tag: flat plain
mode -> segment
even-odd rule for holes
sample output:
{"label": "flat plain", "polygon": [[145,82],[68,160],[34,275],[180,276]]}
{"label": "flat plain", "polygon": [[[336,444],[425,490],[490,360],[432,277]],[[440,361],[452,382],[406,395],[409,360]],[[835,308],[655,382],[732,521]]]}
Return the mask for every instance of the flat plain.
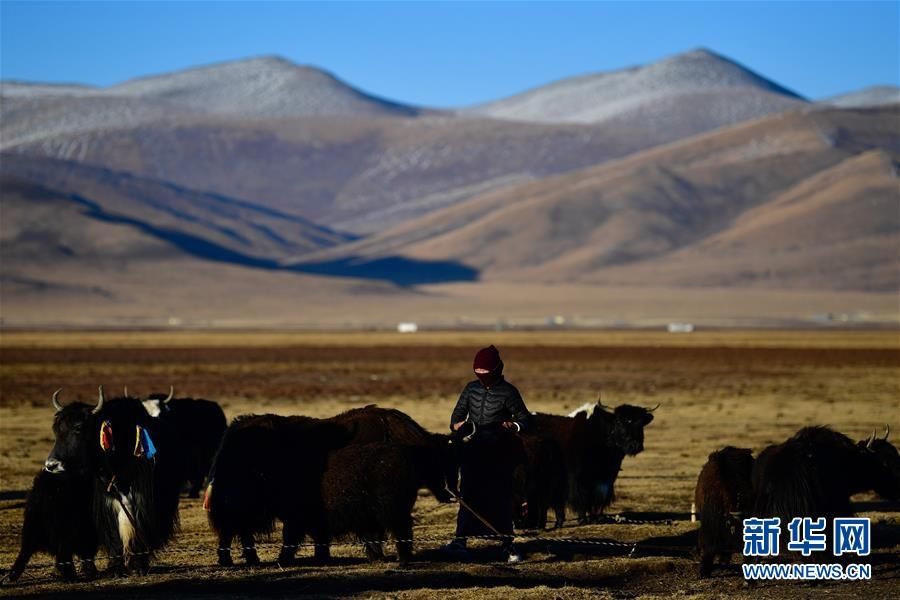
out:
{"label": "flat plain", "polygon": [[[64,585],[54,577],[48,556],[39,555],[17,585],[0,585],[0,596],[44,597],[84,595],[107,598],[214,597],[446,597],[608,598],[831,597],[887,598],[900,596],[900,507],[865,494],[855,498],[860,513],[875,522],[872,582],[766,583],[747,588],[735,566],[707,580],[697,580],[689,512],[696,476],[709,453],[727,444],[761,449],[806,425],[827,424],[857,440],[888,423],[900,431],[900,334],[896,331],[702,331],[691,334],[627,331],[358,333],[196,332],[4,332],[0,341],[0,568],[7,569],[17,553],[24,495],[52,445],[50,394],[62,386],[62,402],[95,399],[97,384],[114,394],[127,385],[131,393],[143,395],[176,387],[176,394],[219,400],[229,418],[248,412],[326,416],[371,403],[403,410],[431,430],[444,431],[458,392],[470,378],[471,357],[477,349],[492,342],[501,349],[508,378],[521,389],[530,410],[563,413],[601,396],[605,404],[661,405],[646,432],[645,452],[624,462],[611,512],[660,523],[624,523],[578,526],[574,522],[557,531],[522,532],[526,561],[513,567],[499,561],[491,545],[476,545],[475,563],[442,562],[434,549],[452,534],[456,505],[441,505],[423,491],[416,506],[416,560],[405,569],[393,562],[369,563],[356,544],[337,545],[335,565],[313,565],[307,548],[300,566],[283,570],[274,565],[278,535],[261,547],[262,567],[225,569],[215,566],[215,543],[198,500],[182,499],[180,534],[156,560],[150,575]],[[602,540],[631,546],[553,543],[560,538]]]}

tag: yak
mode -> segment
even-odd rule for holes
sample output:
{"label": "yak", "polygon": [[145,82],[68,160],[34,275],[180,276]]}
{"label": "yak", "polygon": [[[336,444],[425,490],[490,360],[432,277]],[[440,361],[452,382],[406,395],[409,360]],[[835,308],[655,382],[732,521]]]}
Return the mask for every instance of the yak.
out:
{"label": "yak", "polygon": [[[887,441],[887,434],[877,446],[874,432],[868,440],[856,444],[845,435],[823,426],[803,428],[783,443],[769,446],[760,453],[753,467],[752,476],[753,493],[755,498],[753,512],[757,518],[780,517],[783,529],[795,517],[825,518],[830,521],[825,534],[830,535],[832,518],[852,516],[850,497],[856,493],[872,490],[886,499],[893,500],[900,498],[900,456],[894,446]],[[788,535],[781,535],[782,542]]]}
{"label": "yak", "polygon": [[126,572],[126,558],[128,568],[144,573],[148,572],[151,555],[170,541],[178,526],[178,506],[181,468],[176,446],[167,424],[151,417],[137,398],[121,397],[105,400],[101,385],[99,399],[88,423],[88,442],[94,466],[94,520],[100,540],[110,554],[112,571],[122,574]]}
{"label": "yak", "polygon": [[[284,547],[278,561],[285,564],[292,561],[297,543],[308,533],[312,533],[316,542],[325,544],[325,528],[322,522],[321,481],[326,465],[328,452],[349,443],[352,435],[344,426],[311,417],[265,414],[238,416],[228,427],[215,457],[204,501],[211,526],[218,535],[218,563],[222,566],[232,566],[231,545],[234,538],[239,537],[245,564],[258,566],[259,558],[255,548],[255,535],[272,533],[277,519],[283,522]],[[317,546],[317,556],[328,556]]]}
{"label": "yak", "polygon": [[148,399],[143,401],[144,407],[151,416],[156,417],[168,425],[173,435],[182,468],[182,482],[188,484],[188,497],[198,498],[203,487],[213,459],[227,425],[226,417],[220,405],[213,401],[188,397],[174,398],[174,387],[170,387],[169,394],[151,394]]}
{"label": "yak", "polygon": [[[241,540],[243,561],[251,565],[259,563],[254,541],[255,535],[273,532],[276,519],[282,521],[284,542],[279,558],[279,564],[291,564],[297,546],[307,534],[316,542],[315,557],[320,560],[329,559],[327,515],[323,497],[323,478],[329,463],[329,453],[350,444],[384,443],[416,447],[425,451],[437,449],[442,453],[443,476],[450,478],[448,437],[430,433],[401,411],[368,406],[325,419],[298,416],[250,415],[239,417],[228,427],[215,457],[204,504],[209,512],[209,520],[219,539],[218,559],[221,566],[233,565],[230,547],[235,536]],[[343,533],[354,533],[346,527],[337,527]]]}
{"label": "yak", "polygon": [[525,459],[514,471],[513,497],[514,525],[520,529],[544,529],[549,509],[553,507],[556,517],[556,522],[560,524],[565,520],[565,506],[567,499],[567,482],[566,467],[561,449],[552,439],[536,436],[526,436],[522,439]]}
{"label": "yak", "polygon": [[[644,428],[653,421],[653,413],[658,406],[651,409],[630,405],[621,405],[613,409],[597,402],[589,416],[581,411],[573,417],[537,413],[533,415],[529,435],[550,439],[558,448],[565,468],[567,487],[565,491],[567,502],[578,514],[579,522],[585,523],[599,515],[614,499],[614,485],[625,456],[633,456],[644,450]],[[564,514],[557,514],[556,527],[563,526]]]}
{"label": "yak", "polygon": [[6,579],[14,582],[20,577],[32,555],[40,550],[54,556],[57,571],[68,582],[77,578],[73,555],[77,555],[81,561],[82,575],[89,580],[97,575],[94,559],[99,545],[92,517],[93,482],[90,471],[90,462],[86,443],[82,443],[83,433],[94,407],[77,401],[64,407],[59,402],[60,388],[52,395],[52,404],[55,410],[53,429],[56,443],[34,481],[26,501],[20,551]]}
{"label": "yak", "polygon": [[[440,445],[400,445],[381,442],[361,444],[352,443],[329,454],[322,484],[322,500],[327,528],[324,538],[327,543],[334,536],[350,534],[361,540],[370,559],[383,559],[382,541],[388,532],[395,538],[399,562],[405,563],[410,560],[412,553],[412,511],[420,488],[427,487],[440,501],[449,502],[443,465],[444,453]],[[319,559],[325,555],[320,551]]]}
{"label": "yak", "polygon": [[750,449],[728,446],[710,454],[699,475],[695,491],[695,506],[699,514],[700,524],[698,547],[700,562],[699,573],[701,578],[710,576],[716,556],[722,564],[729,564],[732,553],[740,551],[741,517],[752,509],[753,497],[751,477],[754,459]]}

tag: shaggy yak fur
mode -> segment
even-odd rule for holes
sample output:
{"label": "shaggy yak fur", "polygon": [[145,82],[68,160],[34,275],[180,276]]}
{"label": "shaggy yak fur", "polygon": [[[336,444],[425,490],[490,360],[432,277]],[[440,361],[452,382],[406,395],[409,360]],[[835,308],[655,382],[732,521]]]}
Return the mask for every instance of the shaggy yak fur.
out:
{"label": "shaggy yak fur", "polygon": [[565,462],[560,448],[553,440],[537,436],[523,436],[523,442],[525,461],[514,470],[513,515],[516,528],[525,529],[544,529],[549,509],[554,508],[557,522],[561,524],[565,518],[565,506],[567,498],[567,479]]}
{"label": "shaggy yak fur", "polygon": [[333,536],[352,535],[364,543],[368,556],[373,559],[383,558],[382,545],[377,541],[385,539],[387,532],[394,537],[400,562],[409,561],[412,551],[412,510],[421,487],[427,487],[440,501],[449,502],[450,498],[444,489],[445,483],[442,461],[443,452],[441,447],[400,445],[377,442],[364,444],[351,444],[329,454],[322,485],[322,497],[327,526],[325,541],[330,540]]}
{"label": "shaggy yak fur", "polygon": [[110,570],[118,574],[127,573],[126,567],[147,573],[152,552],[166,545],[177,527],[178,485],[178,460],[165,425],[150,417],[138,399],[122,397],[104,401],[102,395],[96,407],[76,402],[58,410],[54,422],[55,443],[42,472],[36,478],[27,502],[21,552],[9,576],[18,578],[34,551],[43,550],[54,554],[63,577],[71,579],[75,575],[71,560],[72,552],[82,558],[84,575],[92,578],[96,573],[91,563],[98,545],[102,545],[110,557]]}
{"label": "shaggy yak fur", "polygon": [[26,501],[20,551],[6,579],[14,582],[20,577],[32,555],[37,552],[46,552],[54,557],[57,570],[64,580],[72,581],[76,576],[73,554],[81,559],[82,575],[90,580],[97,575],[94,560],[98,546],[97,535],[92,518],[93,484],[86,445],[79,443],[78,435],[94,407],[77,401],[59,410],[54,417],[53,431],[57,441],[43,468],[36,476]]}
{"label": "shaggy yak fur", "polygon": [[860,492],[873,490],[885,499],[896,500],[900,495],[900,458],[895,447],[885,440],[876,445],[872,440],[856,443],[846,436],[827,427],[806,427],[783,443],[769,446],[758,456],[752,472],[753,491],[755,498],[753,513],[755,517],[779,517],[785,533],[780,536],[783,543],[788,539],[786,532],[787,524],[795,517],[824,517],[828,520],[826,531],[829,540],[832,533],[831,519],[853,515],[849,497]]}
{"label": "shaggy yak fur", "polygon": [[[106,401],[97,413],[93,414],[88,429],[88,439],[96,468],[94,482],[94,520],[100,540],[111,557],[111,569],[124,574],[126,558],[129,568],[144,574],[148,572],[152,552],[166,546],[178,528],[178,509],[181,467],[178,452],[167,424],[149,416],[140,400],[126,396]],[[104,451],[97,440],[104,423],[109,425],[112,446]],[[142,443],[148,436],[157,451],[151,458]]]}
{"label": "shaggy yak fur", "polygon": [[753,465],[752,450],[728,446],[709,455],[709,459],[700,472],[695,491],[695,504],[700,520],[698,547],[700,559],[700,577],[710,576],[716,556],[724,564],[728,564],[734,551],[739,553],[743,516],[751,510],[753,503],[751,478]]}
{"label": "shaggy yak fur", "polygon": [[[621,405],[612,410],[597,404],[589,416],[582,412],[573,417],[537,413],[533,415],[530,430],[526,436],[540,437],[551,441],[556,447],[563,460],[566,476],[565,496],[568,504],[577,512],[580,522],[584,523],[600,515],[614,499],[614,485],[624,457],[636,455],[643,450],[644,438],[644,427],[653,421],[652,410],[630,405]],[[560,485],[555,477],[549,481],[542,481],[535,487],[542,489]],[[566,518],[561,510],[556,516],[556,527],[561,526]],[[545,461],[557,460],[552,457],[544,457]],[[553,497],[560,492],[554,490]]]}
{"label": "shaggy yak fur", "polygon": [[194,498],[198,497],[211,467],[213,459],[227,425],[226,417],[220,405],[211,400],[188,398],[175,398],[167,400],[166,394],[153,394],[143,403],[150,413],[169,425],[178,448],[177,450],[180,457],[182,485],[187,484],[189,497]]}
{"label": "shaggy yak fur", "polygon": [[[368,406],[326,419],[269,415],[251,415],[236,418],[226,431],[214,462],[205,503],[211,524],[219,536],[219,565],[232,565],[230,546],[235,535],[240,539],[246,564],[259,564],[254,544],[255,535],[272,533],[276,519],[283,522],[283,546],[278,561],[283,564],[292,563],[298,543],[308,534],[316,541],[316,558],[324,560],[329,557],[328,540],[332,534],[353,534],[371,539],[371,532],[383,527],[392,532],[398,523],[372,519],[365,527],[353,525],[343,513],[346,509],[326,493],[325,483],[332,485],[342,475],[338,470],[356,468],[330,453],[349,445],[377,443],[416,448],[441,477],[449,471],[442,458],[449,454],[447,437],[429,433],[401,411]],[[405,466],[407,480],[417,479],[418,485],[434,476],[420,477],[423,464],[418,460]],[[374,504],[400,502],[397,496],[370,498]],[[376,485],[370,493],[382,493],[384,489]],[[385,473],[389,478],[400,477],[398,473]],[[443,492],[436,493],[440,500],[447,500]],[[364,511],[361,501],[353,510]],[[390,459],[401,462],[402,455]],[[378,551],[370,545],[369,552]]]}

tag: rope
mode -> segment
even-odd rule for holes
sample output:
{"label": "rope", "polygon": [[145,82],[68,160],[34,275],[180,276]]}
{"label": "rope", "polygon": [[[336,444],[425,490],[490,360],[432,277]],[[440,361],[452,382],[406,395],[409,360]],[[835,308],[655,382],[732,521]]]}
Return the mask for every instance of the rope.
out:
{"label": "rope", "polygon": [[593,521],[586,523],[582,523],[576,518],[565,519],[564,523],[574,522],[580,525],[598,525],[615,523],[618,524],[644,524],[659,525],[674,526],[676,520],[687,521],[689,519],[635,519],[619,514],[601,514],[596,517],[597,521]]}
{"label": "rope", "polygon": [[[485,535],[455,536],[422,536],[406,539],[335,541],[327,544],[314,542],[285,545],[275,542],[262,542],[249,547],[237,546],[237,550],[279,549],[284,548],[296,550],[302,548],[360,546],[364,544],[407,543],[437,542],[446,543],[449,538],[500,541],[506,541],[512,538],[521,541],[540,541],[557,544],[572,544],[616,548],[627,550],[626,554],[632,557],[638,547],[665,549],[661,547],[641,545],[636,542],[621,542],[588,538],[556,538],[533,535],[501,535],[487,534]],[[186,556],[215,555],[215,550],[227,550],[215,546],[198,545],[187,548],[178,548],[162,549],[156,552],[144,552],[130,553],[128,557],[158,555],[181,555]],[[33,563],[28,564],[28,570],[44,569],[71,565],[76,566],[79,561],[72,561]],[[124,555],[99,554],[99,557],[110,561],[125,558]],[[96,562],[96,559],[83,559],[79,562]]]}
{"label": "rope", "polygon": [[[445,490],[465,509],[469,511],[473,515],[484,525],[498,536],[502,535],[500,531],[471,507],[462,497],[453,492],[450,488],[445,486]],[[511,536],[505,536],[505,540],[509,540]]]}

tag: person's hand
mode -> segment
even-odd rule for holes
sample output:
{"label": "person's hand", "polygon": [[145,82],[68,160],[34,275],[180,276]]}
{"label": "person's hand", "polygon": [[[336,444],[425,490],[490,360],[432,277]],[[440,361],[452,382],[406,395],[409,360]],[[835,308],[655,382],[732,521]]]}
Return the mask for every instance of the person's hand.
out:
{"label": "person's hand", "polygon": [[455,423],[452,427],[454,431],[458,431],[465,423],[465,421],[460,421],[462,422]]}
{"label": "person's hand", "polygon": [[506,428],[507,429],[511,429],[517,431],[521,430],[520,429],[519,425],[515,422],[505,421],[506,422],[502,422],[502,427]]}

